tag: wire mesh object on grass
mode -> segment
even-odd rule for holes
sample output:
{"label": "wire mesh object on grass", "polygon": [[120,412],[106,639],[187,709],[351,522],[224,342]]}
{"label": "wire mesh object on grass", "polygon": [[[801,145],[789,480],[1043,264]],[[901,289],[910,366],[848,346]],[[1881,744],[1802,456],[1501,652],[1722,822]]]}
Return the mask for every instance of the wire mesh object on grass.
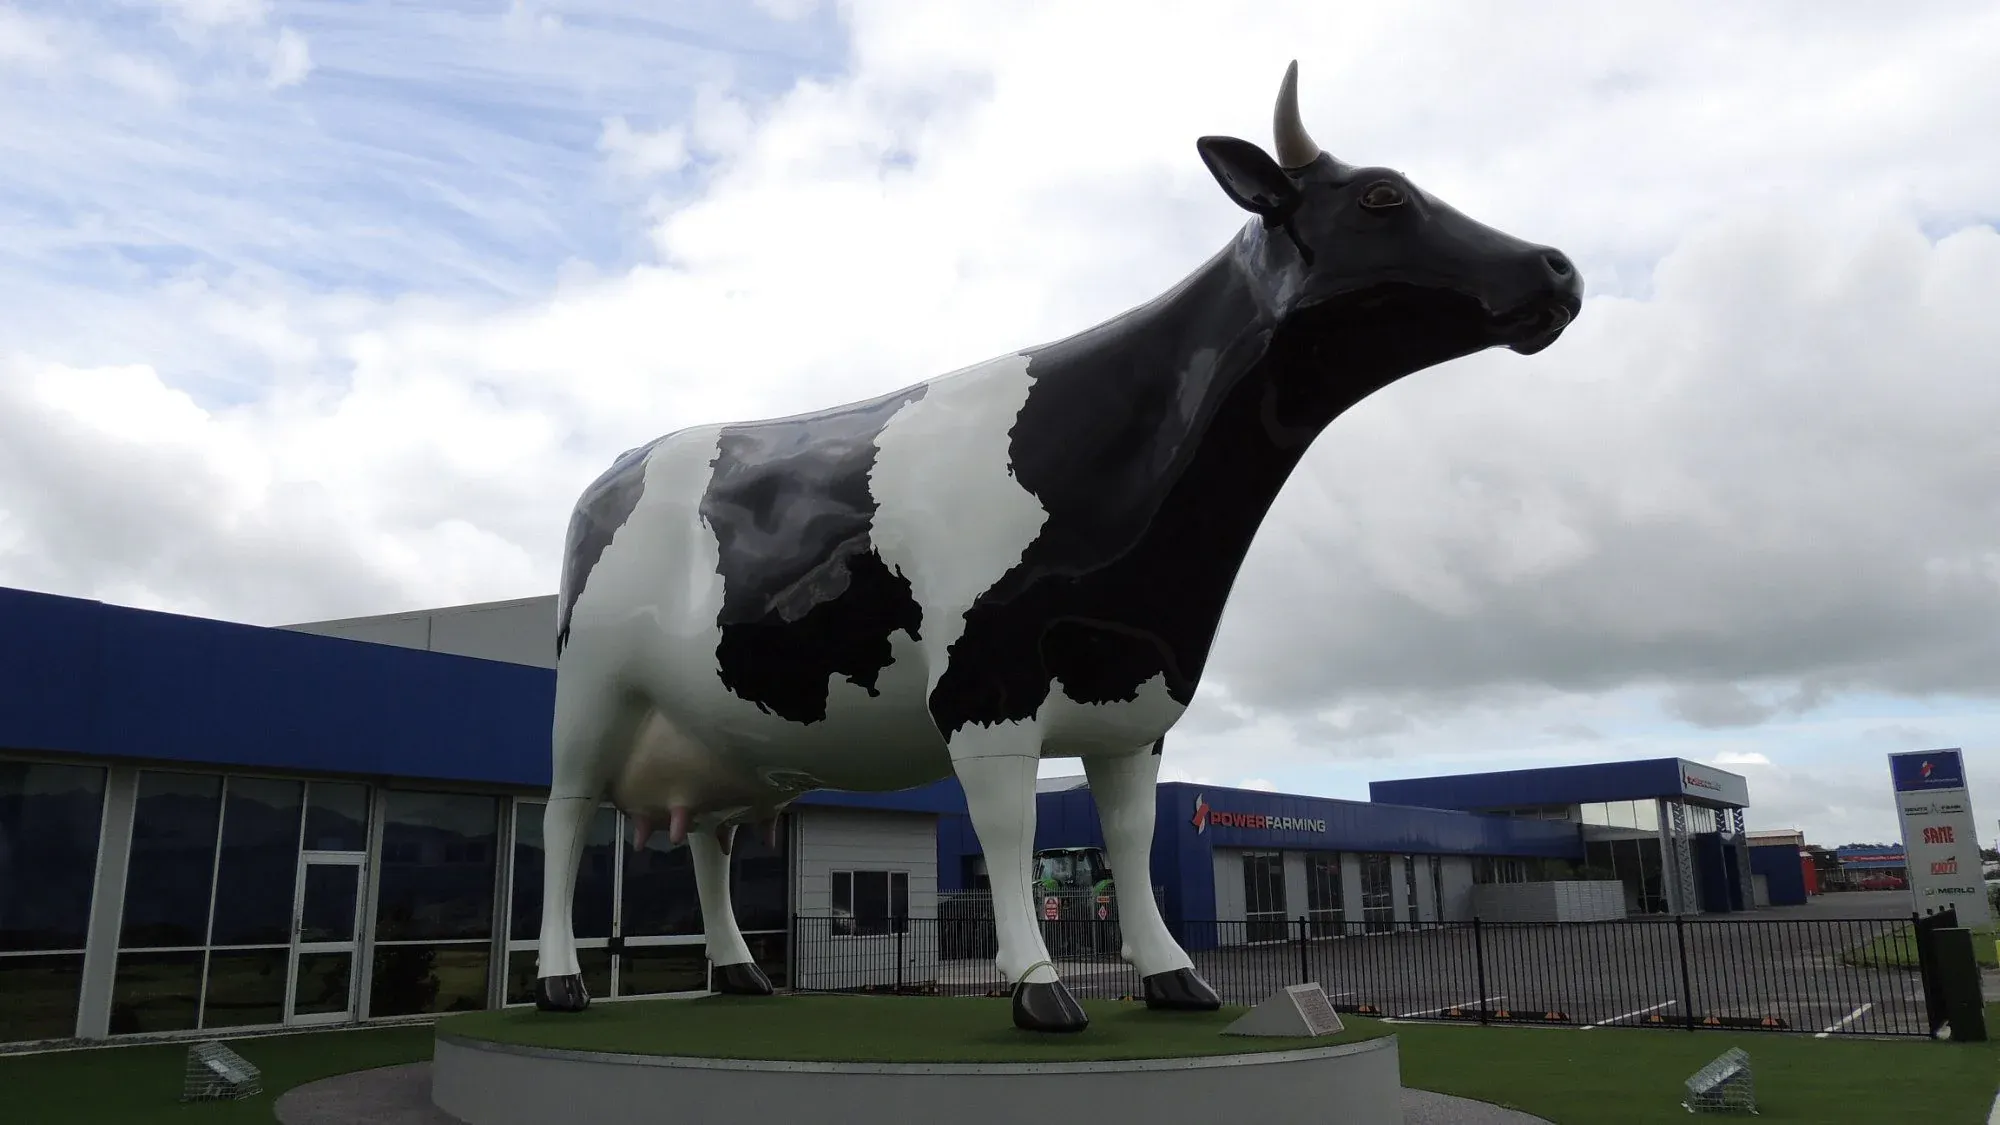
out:
{"label": "wire mesh object on grass", "polygon": [[259,1069],[219,1041],[206,1041],[191,1045],[188,1052],[181,1098],[183,1102],[205,1100],[240,1100],[261,1093],[261,1073]]}
{"label": "wire mesh object on grass", "polygon": [[1742,1048],[1732,1048],[1707,1064],[1686,1080],[1686,1097],[1682,1104],[1691,1113],[1702,1111],[1757,1113],[1754,1091],[1754,1081],[1749,1056]]}

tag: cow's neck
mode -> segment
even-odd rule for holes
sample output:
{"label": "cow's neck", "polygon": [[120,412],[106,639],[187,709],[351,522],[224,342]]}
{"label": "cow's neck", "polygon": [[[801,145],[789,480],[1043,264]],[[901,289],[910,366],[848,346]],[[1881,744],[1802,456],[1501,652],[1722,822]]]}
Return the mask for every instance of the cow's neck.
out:
{"label": "cow's neck", "polygon": [[[1342,412],[1403,373],[1358,334],[1349,340],[1294,317],[1283,325],[1252,286],[1251,257],[1267,250],[1254,229],[1157,300],[1072,338],[1035,350],[1037,383],[1015,433],[1014,465],[1018,478],[1039,495],[1050,516],[1044,535],[1062,541],[1029,566],[1100,570],[1105,588],[1092,598],[1150,618],[1143,626],[1165,637],[1186,689],[1199,674],[1231,587],[1268,509],[1316,436]],[[1368,319],[1356,317],[1353,333],[1370,333]]]}

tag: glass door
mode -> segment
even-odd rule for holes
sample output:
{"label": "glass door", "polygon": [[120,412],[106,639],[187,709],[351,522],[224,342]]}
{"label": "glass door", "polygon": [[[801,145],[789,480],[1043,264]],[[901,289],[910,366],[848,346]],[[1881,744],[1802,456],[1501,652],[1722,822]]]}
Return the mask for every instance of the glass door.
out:
{"label": "glass door", "polygon": [[297,1025],[346,1022],[353,1019],[358,925],[360,910],[364,854],[303,852],[301,856],[294,910],[294,926],[286,1023]]}
{"label": "glass door", "polygon": [[1245,852],[1242,857],[1245,886],[1246,943],[1283,942],[1286,938],[1286,906],[1282,854],[1275,852]]}

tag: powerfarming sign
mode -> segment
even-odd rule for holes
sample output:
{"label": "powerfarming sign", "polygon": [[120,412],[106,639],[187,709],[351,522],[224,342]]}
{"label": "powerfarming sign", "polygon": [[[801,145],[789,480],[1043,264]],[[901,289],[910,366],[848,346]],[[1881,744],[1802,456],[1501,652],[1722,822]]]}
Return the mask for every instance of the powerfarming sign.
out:
{"label": "powerfarming sign", "polygon": [[1961,752],[1958,748],[1890,755],[1890,765],[1907,863],[1908,882],[1920,911],[1954,906],[1962,925],[1983,926],[1991,920]]}
{"label": "powerfarming sign", "polygon": [[1203,834],[1210,825],[1256,831],[1291,831],[1325,833],[1328,829],[1326,819],[1276,816],[1266,814],[1224,811],[1213,808],[1205,802],[1205,795],[1196,795],[1191,823],[1197,834]]}

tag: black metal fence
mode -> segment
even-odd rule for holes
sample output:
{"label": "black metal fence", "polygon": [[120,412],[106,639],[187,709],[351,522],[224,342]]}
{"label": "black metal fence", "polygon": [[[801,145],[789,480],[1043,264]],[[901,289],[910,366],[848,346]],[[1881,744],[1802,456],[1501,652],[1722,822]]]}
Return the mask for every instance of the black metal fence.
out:
{"label": "black metal fence", "polygon": [[[1940,1026],[1939,1001],[1926,991],[1925,939],[1936,926],[1957,924],[1950,913],[1903,919],[1738,920],[1680,917],[1573,923],[1409,922],[1182,922],[1177,933],[1199,971],[1229,1004],[1255,1004],[1289,983],[1318,982],[1340,1011],[1398,1019],[1549,1024],[1593,1029],[1627,1026],[1751,1029],[1833,1036],[1928,1036]],[[859,926],[853,918],[794,918],[794,989],[809,992],[891,992],[933,995],[1005,995],[1008,987],[992,964],[996,938],[990,915],[882,920]],[[1057,969],[1072,991],[1084,998],[1137,998],[1142,988],[1136,972],[1121,960],[1117,919],[1070,916],[1041,921]]]}

